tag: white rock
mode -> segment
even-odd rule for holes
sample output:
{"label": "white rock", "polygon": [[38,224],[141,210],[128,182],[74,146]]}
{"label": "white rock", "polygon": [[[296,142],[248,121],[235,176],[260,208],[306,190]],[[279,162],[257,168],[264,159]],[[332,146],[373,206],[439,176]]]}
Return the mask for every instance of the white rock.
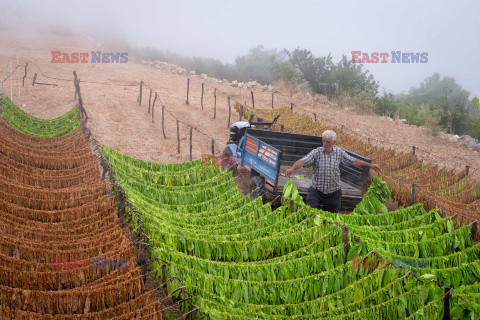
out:
{"label": "white rock", "polygon": [[195,75],[196,74],[194,70],[191,70],[189,74],[191,75]]}
{"label": "white rock", "polygon": [[201,78],[203,79],[207,79],[207,75],[205,74],[201,74]]}
{"label": "white rock", "polygon": [[228,83],[228,80],[226,79],[222,79],[223,84],[224,83]]}
{"label": "white rock", "polygon": [[458,141],[460,137],[457,135],[453,135],[455,136],[452,136],[448,139],[452,142],[456,142]]}
{"label": "white rock", "polygon": [[237,87],[238,86],[238,82],[239,81],[236,80],[232,81],[231,86],[233,87]]}
{"label": "white rock", "polygon": [[406,119],[400,119],[399,122],[403,124],[407,124],[408,123]]}
{"label": "white rock", "polygon": [[472,147],[478,143],[478,140],[475,139],[467,135],[461,135],[459,139],[461,143],[469,147]]}

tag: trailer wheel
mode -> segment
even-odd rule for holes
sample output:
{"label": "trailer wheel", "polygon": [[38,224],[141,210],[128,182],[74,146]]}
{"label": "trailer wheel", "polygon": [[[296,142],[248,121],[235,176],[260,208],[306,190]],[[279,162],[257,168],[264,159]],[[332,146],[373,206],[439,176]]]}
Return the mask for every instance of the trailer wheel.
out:
{"label": "trailer wheel", "polygon": [[221,158],[221,166],[223,170],[227,169],[228,168],[231,172],[234,177],[237,169],[237,165],[233,158],[233,154],[230,148],[228,147],[226,147],[223,152]]}
{"label": "trailer wheel", "polygon": [[248,188],[248,192],[252,201],[256,199],[258,197],[262,197],[262,200],[264,200],[265,192],[265,178],[261,176],[256,175],[256,176],[251,177],[250,182]]}

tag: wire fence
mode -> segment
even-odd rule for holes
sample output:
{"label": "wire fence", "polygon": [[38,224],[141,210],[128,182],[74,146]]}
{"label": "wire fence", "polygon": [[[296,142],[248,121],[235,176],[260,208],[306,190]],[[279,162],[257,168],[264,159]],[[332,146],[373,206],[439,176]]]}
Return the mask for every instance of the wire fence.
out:
{"label": "wire fence", "polygon": [[[78,100],[77,108],[79,115],[82,129],[92,147],[92,150],[96,156],[103,170],[102,175],[102,179],[108,177],[109,185],[117,201],[117,209],[118,216],[123,228],[127,228],[130,232],[130,236],[138,250],[140,254],[137,258],[141,267],[144,283],[148,274],[151,274],[157,270],[147,272],[150,263],[154,260],[158,261],[161,268],[165,270],[169,263],[156,256],[153,259],[147,260],[150,251],[157,248],[150,243],[150,239],[145,232],[147,229],[142,220],[142,215],[127,198],[122,186],[120,182],[117,178],[108,161],[104,157],[102,153],[102,146],[96,139],[87,125],[88,118],[83,103],[80,86],[76,73],[74,71],[74,85]],[[191,314],[201,312],[201,308],[193,304],[192,300],[196,297],[187,291],[181,280],[168,272],[169,277],[166,281],[157,285],[158,288],[162,287],[166,288],[168,282],[175,281],[179,281],[179,286],[167,295],[166,299],[172,299],[174,294],[178,292],[178,296],[175,303],[142,318],[148,317],[165,311],[174,307],[180,307],[181,304],[188,303],[190,306],[180,319],[182,319]],[[134,219],[139,227],[133,229],[130,219]],[[205,315],[199,315],[198,319],[203,319]]]}

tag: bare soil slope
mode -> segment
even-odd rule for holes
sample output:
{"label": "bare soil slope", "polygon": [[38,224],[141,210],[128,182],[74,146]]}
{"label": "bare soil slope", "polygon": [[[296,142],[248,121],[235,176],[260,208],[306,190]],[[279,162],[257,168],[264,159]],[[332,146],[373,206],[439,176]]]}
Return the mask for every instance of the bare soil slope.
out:
{"label": "bare soil slope", "polygon": [[[189,160],[189,129],[187,123],[206,135],[193,130],[193,159],[211,152],[211,138],[215,138],[215,153],[220,155],[228,138],[228,111],[227,96],[232,95],[232,105],[231,124],[239,119],[233,108],[234,101],[251,103],[250,90],[238,88],[210,79],[205,80],[198,76],[190,76],[190,105],[186,104],[187,76],[168,73],[137,61],[130,54],[128,63],[122,64],[101,63],[97,64],[88,63],[66,64],[51,63],[51,50],[58,50],[64,52],[88,52],[98,50],[105,52],[121,52],[121,49],[103,47],[92,39],[80,36],[10,34],[6,32],[0,32],[0,71],[4,79],[8,76],[10,60],[16,66],[16,48],[20,57],[20,83],[24,74],[23,65],[28,61],[28,71],[24,87],[18,97],[17,73],[14,74],[13,89],[13,101],[29,113],[37,117],[46,118],[59,116],[74,107],[73,71],[76,70],[81,82],[82,97],[89,117],[88,124],[99,141],[131,156],[158,162],[176,162]],[[470,165],[470,171],[477,180],[480,176],[480,160],[476,151],[451,142],[445,137],[433,135],[424,129],[395,122],[373,115],[365,115],[333,104],[322,97],[311,97],[282,90],[274,95],[275,108],[289,107],[292,101],[295,105],[295,110],[299,112],[316,112],[318,121],[328,124],[344,125],[346,130],[354,131],[365,139],[370,136],[372,143],[403,151],[411,151],[411,146],[416,146],[417,154],[423,159],[460,170]],[[256,108],[271,108],[271,93],[254,89]],[[155,107],[155,124],[147,111],[150,87],[158,95]],[[181,153],[177,154],[176,119],[180,119]],[[161,106],[165,107],[165,127],[166,139],[163,138],[161,123]],[[213,120],[214,88],[217,88],[217,117]],[[50,83],[58,86],[42,85],[31,86],[34,73],[37,73],[37,82]],[[144,82],[142,104],[138,104],[140,80]],[[205,83],[204,106],[203,111],[200,102],[202,81]],[[3,85],[5,94],[10,96],[10,78]]]}

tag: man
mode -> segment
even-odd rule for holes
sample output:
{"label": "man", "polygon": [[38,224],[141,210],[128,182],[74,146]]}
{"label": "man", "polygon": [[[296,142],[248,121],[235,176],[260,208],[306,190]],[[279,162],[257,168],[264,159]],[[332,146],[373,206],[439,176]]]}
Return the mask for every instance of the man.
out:
{"label": "man", "polygon": [[336,212],[340,211],[342,192],[340,188],[340,163],[364,167],[369,167],[379,172],[380,168],[377,164],[371,164],[349,156],[342,148],[335,146],[336,134],[333,130],[328,130],[322,133],[323,146],[313,150],[303,158],[295,162],[293,166],[286,171],[285,176],[288,177],[292,174],[294,170],[304,166],[313,166],[313,178],[312,185],[308,190],[306,204],[318,209],[323,203],[325,211]]}

